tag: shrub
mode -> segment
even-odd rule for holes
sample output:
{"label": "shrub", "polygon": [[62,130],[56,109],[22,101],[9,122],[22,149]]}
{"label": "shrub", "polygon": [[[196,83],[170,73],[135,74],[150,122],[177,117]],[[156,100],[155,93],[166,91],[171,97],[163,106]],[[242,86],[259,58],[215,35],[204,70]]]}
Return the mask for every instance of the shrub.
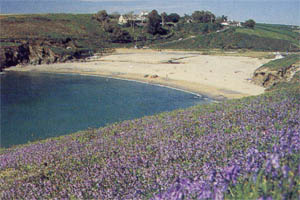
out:
{"label": "shrub", "polygon": [[244,22],[246,23],[243,23],[243,26],[248,28],[252,28],[252,30],[255,26],[256,22],[254,20],[250,19]]}

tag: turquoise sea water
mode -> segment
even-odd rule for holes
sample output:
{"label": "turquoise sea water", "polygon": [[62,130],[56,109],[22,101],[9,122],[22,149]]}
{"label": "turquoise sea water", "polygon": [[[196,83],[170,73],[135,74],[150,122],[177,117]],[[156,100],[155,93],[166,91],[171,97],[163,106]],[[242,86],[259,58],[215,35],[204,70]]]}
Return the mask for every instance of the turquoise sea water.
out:
{"label": "turquoise sea water", "polygon": [[28,143],[27,142],[71,133],[89,128],[97,128],[115,122],[142,117],[146,115],[151,115],[165,111],[169,111],[180,108],[185,108],[197,104],[210,102],[209,99],[191,94],[167,88],[161,87],[129,81],[97,77],[74,75],[66,75],[31,73],[10,73],[0,76],[1,84],[1,147],[8,147],[12,145]]}

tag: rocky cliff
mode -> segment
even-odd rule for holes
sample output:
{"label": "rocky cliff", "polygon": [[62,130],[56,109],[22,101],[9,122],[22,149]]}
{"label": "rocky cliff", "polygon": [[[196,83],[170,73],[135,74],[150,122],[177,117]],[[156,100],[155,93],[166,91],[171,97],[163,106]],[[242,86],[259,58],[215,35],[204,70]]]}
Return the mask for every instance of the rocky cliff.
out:
{"label": "rocky cliff", "polygon": [[0,72],[4,68],[21,64],[48,64],[58,62],[65,62],[74,59],[78,59],[89,56],[90,52],[81,49],[76,46],[75,42],[68,38],[67,39],[58,41],[56,40],[42,40],[20,41],[14,41],[13,45],[5,46],[0,49]]}
{"label": "rocky cliff", "polygon": [[254,73],[253,78],[252,76],[252,81],[256,84],[260,85],[266,88],[268,88],[280,82],[284,82],[289,81],[294,74],[299,68],[299,64],[297,63],[286,66],[273,68],[267,66],[263,66],[257,69]]}

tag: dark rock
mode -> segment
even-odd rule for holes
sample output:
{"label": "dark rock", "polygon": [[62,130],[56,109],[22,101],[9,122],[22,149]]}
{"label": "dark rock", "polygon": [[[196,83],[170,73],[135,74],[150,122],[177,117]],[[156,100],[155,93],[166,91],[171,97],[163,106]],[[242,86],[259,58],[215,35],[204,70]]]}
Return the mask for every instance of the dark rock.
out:
{"label": "dark rock", "polygon": [[[34,64],[34,65],[55,63],[56,62],[66,62],[73,59],[81,59],[86,57],[91,56],[91,52],[87,50],[78,50],[74,42],[71,38],[67,38],[64,40],[46,40],[32,39],[27,41],[23,40],[14,40],[10,39],[9,41],[17,44],[13,46],[8,46],[0,49],[0,72],[4,68],[12,66],[15,66],[19,64]],[[1,40],[1,42],[7,42],[2,40]]]}
{"label": "dark rock", "polygon": [[158,78],[159,76],[155,74],[156,75],[151,75],[150,78]]}

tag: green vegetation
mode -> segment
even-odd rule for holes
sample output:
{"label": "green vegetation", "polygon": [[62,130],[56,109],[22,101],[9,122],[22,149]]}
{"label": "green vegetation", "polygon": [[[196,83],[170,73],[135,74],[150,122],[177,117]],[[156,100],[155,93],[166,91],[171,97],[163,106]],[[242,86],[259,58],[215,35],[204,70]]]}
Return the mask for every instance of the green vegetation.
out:
{"label": "green vegetation", "polygon": [[300,34],[294,32],[287,26],[270,25],[264,24],[256,24],[255,28],[254,29],[240,28],[236,30],[236,32],[241,33],[247,34],[249,35],[253,35],[266,38],[271,38],[275,39],[284,40],[292,42],[292,44],[300,46],[299,45]]}
{"label": "green vegetation", "polygon": [[[6,49],[1,51],[1,55],[5,55],[5,51],[9,48],[14,48],[28,42],[33,45],[45,46],[44,41],[55,52],[60,54],[69,55],[73,58],[75,54],[82,55],[88,55],[98,52],[106,51],[113,48],[128,47],[146,47],[162,49],[205,50],[212,49],[231,50],[277,51],[300,51],[299,41],[300,35],[297,31],[297,27],[282,25],[256,24],[249,20],[243,24],[248,24],[252,28],[238,27],[238,23],[223,27],[221,23],[227,21],[227,16],[216,17],[214,14],[208,11],[195,11],[191,16],[187,15],[181,17],[175,13],[168,14],[163,12],[160,16],[154,9],[148,17],[136,22],[137,16],[132,12],[126,15],[128,20],[127,24],[121,25],[118,24],[119,14],[116,13],[108,14],[104,9],[95,14],[40,14],[18,15],[1,15],[0,18],[1,27],[0,32],[0,45]],[[75,49],[69,50],[70,47],[64,43],[65,39],[71,39]],[[5,59],[0,63],[7,63]],[[6,58],[6,60],[13,60],[10,58]],[[4,66],[8,64],[0,64]]]}
{"label": "green vegetation", "polygon": [[299,178],[296,178],[298,171],[297,165],[300,161],[300,155],[293,155],[285,158],[282,162],[284,165],[281,170],[277,170],[274,178],[274,171],[273,173],[267,170],[260,170],[260,172],[247,177],[248,178],[241,178],[236,185],[230,186],[229,190],[230,192],[226,195],[225,199],[257,199],[261,197],[271,197],[274,199],[281,199],[285,197],[284,199],[297,199],[298,195],[297,187],[290,187],[290,185],[296,184],[300,185]]}
{"label": "green vegetation", "polygon": [[253,29],[255,27],[256,23],[254,20],[250,19],[246,21],[243,23],[243,25],[244,27]]}
{"label": "green vegetation", "polygon": [[[32,42],[37,41],[49,41],[56,43],[60,43],[68,38],[72,39],[80,51],[85,50],[90,50],[93,52],[97,52],[109,47],[106,41],[107,35],[98,24],[97,21],[92,19],[92,15],[86,14],[34,14],[30,15],[19,15],[11,16],[13,15],[1,16],[0,20],[1,24],[0,34],[1,46],[17,46],[22,43],[30,41]],[[70,50],[56,46],[55,49],[59,48],[61,52],[68,53]]]}
{"label": "green vegetation", "polygon": [[252,29],[238,28],[228,28],[230,29],[220,32],[213,32],[209,34],[203,35],[198,35],[194,38],[187,39],[182,41],[175,41],[172,43],[158,44],[154,46],[158,48],[175,49],[193,49],[191,50],[202,49],[216,48],[225,49],[246,49],[258,51],[299,51],[299,46],[294,42],[282,39],[277,39],[269,37],[261,37],[254,34],[243,33],[239,30],[246,31],[253,31]]}
{"label": "green vegetation", "polygon": [[261,37],[257,35],[253,34],[248,34],[248,30],[251,32],[256,31],[256,29],[236,28],[229,28],[228,30],[217,32],[213,32],[209,34],[199,35],[198,34],[195,38],[191,38],[183,41],[175,41],[172,43],[160,44],[154,45],[158,48],[175,49],[207,49],[211,48],[230,49],[247,49],[259,51],[299,51],[299,46],[291,37],[290,40],[285,40],[284,37],[288,37],[288,34],[281,37],[275,38],[273,32],[268,32],[274,36],[272,37]]}
{"label": "green vegetation", "polygon": [[149,13],[148,18],[148,20],[145,27],[147,32],[153,35],[159,34],[159,33],[163,32],[161,24],[161,18],[157,11],[155,10],[153,10],[153,11]]}
{"label": "green vegetation", "polygon": [[102,36],[103,32],[97,23],[92,19],[92,15],[86,14],[33,14],[31,15],[19,15],[13,16],[9,15],[5,16],[1,16],[1,20],[0,18],[2,28],[0,29],[0,33],[1,39],[50,39],[59,39],[68,37],[75,38],[98,38]]}
{"label": "green vegetation", "polygon": [[284,58],[280,59],[274,60],[265,64],[258,69],[265,68],[267,68],[271,70],[284,70],[291,66],[292,65],[300,62],[300,55],[298,54],[291,54]]}
{"label": "green vegetation", "polygon": [[210,23],[214,22],[216,18],[214,14],[208,11],[196,11],[191,15],[193,16],[191,16],[194,21],[200,23]]}

